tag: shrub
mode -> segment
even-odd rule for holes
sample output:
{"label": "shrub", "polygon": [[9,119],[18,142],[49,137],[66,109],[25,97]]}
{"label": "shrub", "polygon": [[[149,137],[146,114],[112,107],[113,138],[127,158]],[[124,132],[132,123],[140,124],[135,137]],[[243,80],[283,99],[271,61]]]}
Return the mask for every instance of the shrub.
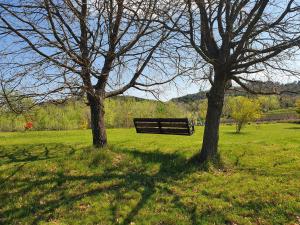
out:
{"label": "shrub", "polygon": [[33,124],[30,120],[29,122],[26,122],[24,126],[25,130],[29,130],[33,128]]}
{"label": "shrub", "polygon": [[229,101],[229,105],[232,119],[235,121],[236,125],[236,132],[239,133],[244,126],[249,122],[257,119],[261,117],[261,110],[260,105],[258,101],[254,99],[250,99],[245,97],[240,96],[238,97],[230,98]]}

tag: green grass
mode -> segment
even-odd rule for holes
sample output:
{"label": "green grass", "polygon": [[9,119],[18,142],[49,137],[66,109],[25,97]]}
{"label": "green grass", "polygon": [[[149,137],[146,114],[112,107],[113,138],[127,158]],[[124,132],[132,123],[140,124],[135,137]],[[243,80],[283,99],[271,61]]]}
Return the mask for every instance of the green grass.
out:
{"label": "green grass", "polygon": [[108,129],[110,147],[102,151],[98,151],[90,147],[91,131],[59,131],[0,133],[0,224],[101,224],[105,225],[114,224],[227,224],[300,224],[300,126],[295,124],[248,125],[241,134],[234,134],[235,126],[221,126],[220,147],[222,165],[209,165],[198,167],[189,163],[188,159],[197,152],[201,144],[203,128],[198,128],[192,137],[161,135],[136,134],[134,129]]}

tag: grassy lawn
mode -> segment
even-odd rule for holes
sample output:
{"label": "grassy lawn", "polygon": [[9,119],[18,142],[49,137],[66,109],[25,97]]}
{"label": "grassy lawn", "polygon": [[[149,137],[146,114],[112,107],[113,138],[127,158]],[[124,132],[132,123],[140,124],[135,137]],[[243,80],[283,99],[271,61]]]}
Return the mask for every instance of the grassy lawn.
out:
{"label": "grassy lawn", "polygon": [[0,224],[104,224],[162,224],[166,225],[177,224],[300,224],[300,125],[292,124],[249,125],[241,134],[234,134],[235,126],[221,126],[220,147],[222,164],[218,165],[207,165],[200,168],[188,163],[188,159],[197,152],[201,144],[203,129],[199,127],[193,137],[180,136],[136,134],[134,129],[108,129],[110,147],[102,151],[96,151],[90,147],[91,131],[59,131],[0,133]]}

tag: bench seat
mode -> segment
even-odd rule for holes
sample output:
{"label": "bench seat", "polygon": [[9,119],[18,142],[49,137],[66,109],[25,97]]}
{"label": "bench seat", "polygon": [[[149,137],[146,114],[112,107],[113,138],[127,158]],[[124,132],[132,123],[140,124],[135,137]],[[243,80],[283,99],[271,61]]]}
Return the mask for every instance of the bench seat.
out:
{"label": "bench seat", "polygon": [[194,127],[192,123],[187,119],[189,118],[134,118],[134,123],[136,130],[137,133],[144,133],[159,134],[180,135],[192,135],[194,132]]}

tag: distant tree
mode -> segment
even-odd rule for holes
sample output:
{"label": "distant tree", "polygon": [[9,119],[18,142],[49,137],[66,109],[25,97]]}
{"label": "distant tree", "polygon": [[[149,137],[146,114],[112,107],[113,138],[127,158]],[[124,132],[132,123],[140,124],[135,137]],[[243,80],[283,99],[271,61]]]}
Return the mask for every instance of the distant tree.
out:
{"label": "distant tree", "polygon": [[190,101],[184,104],[184,105],[188,112],[189,116],[192,120],[196,122],[197,121],[201,123],[201,124],[205,121],[205,117],[207,108],[207,100],[203,99],[205,100]]}
{"label": "distant tree", "polygon": [[295,104],[296,108],[296,111],[299,115],[300,113],[300,99],[297,99]]}
{"label": "distant tree", "polygon": [[230,107],[228,102],[229,100],[232,96],[226,96],[224,100],[224,103],[222,111],[222,117],[227,118],[231,117],[230,116]]}
{"label": "distant tree", "polygon": [[281,95],[279,99],[280,103],[280,107],[283,108],[289,108],[294,106],[295,105],[296,97],[285,95],[282,96]]}
{"label": "distant tree", "polygon": [[248,122],[253,121],[261,117],[261,107],[259,101],[255,99],[251,99],[246,97],[239,96],[237,97],[233,97],[228,100],[229,105],[232,119],[235,121],[236,125],[236,133],[240,133],[241,130]]}
{"label": "distant tree", "polygon": [[208,105],[208,104],[207,100],[202,100],[199,104],[199,117],[203,123],[204,121],[205,123],[207,109]]}
{"label": "distant tree", "polygon": [[280,104],[279,100],[277,96],[271,95],[273,96],[260,96],[258,97],[258,101],[260,104],[263,112],[267,112],[271,110],[279,109],[280,108]]}
{"label": "distant tree", "polygon": [[16,114],[21,114],[28,110],[32,104],[33,102],[31,98],[24,98],[24,95],[20,92],[13,90],[8,90],[3,88],[5,87],[2,87],[2,91],[0,91],[0,109],[1,107],[3,111],[9,112],[13,112]]}

